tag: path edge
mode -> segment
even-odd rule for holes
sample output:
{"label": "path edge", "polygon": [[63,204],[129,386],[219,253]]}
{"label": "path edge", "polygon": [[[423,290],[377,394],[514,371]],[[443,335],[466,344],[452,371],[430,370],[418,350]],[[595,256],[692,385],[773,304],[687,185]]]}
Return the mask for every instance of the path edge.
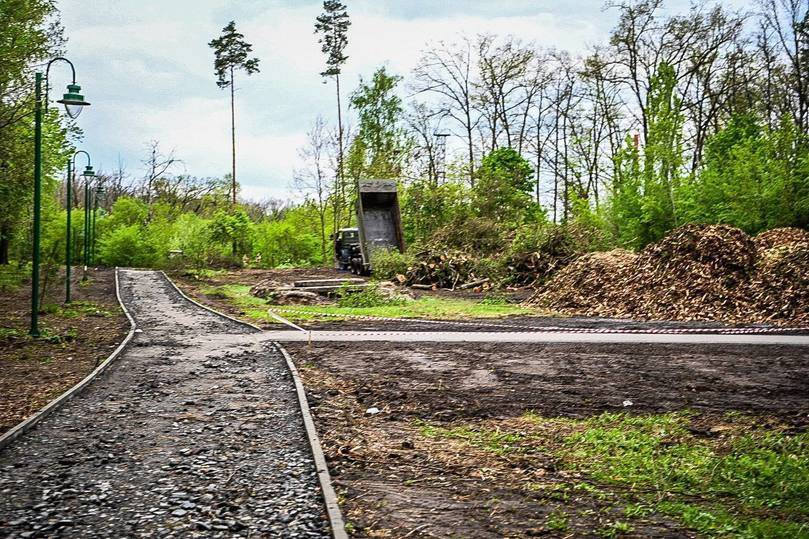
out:
{"label": "path edge", "polygon": [[115,267],[115,281],[116,297],[121,308],[130,323],[130,329],[126,336],[114,351],[86,377],[42,408],[5,433],[0,438],[0,452],[23,434],[27,432],[52,413],[57,410],[79,393],[97,377],[104,372],[119,355],[134,336],[136,328],[136,323],[121,299],[119,281],[119,268]]}
{"label": "path edge", "polygon": [[[334,539],[348,539],[344,522],[322,448],[319,440],[301,378],[287,350],[278,341],[272,343],[283,356],[293,380],[311,452],[314,460],[328,519]],[[171,286],[186,300],[210,312],[244,326],[251,328],[260,332],[265,332],[259,327],[250,323],[228,315],[201,303],[186,295],[162,269],[160,272]]]}

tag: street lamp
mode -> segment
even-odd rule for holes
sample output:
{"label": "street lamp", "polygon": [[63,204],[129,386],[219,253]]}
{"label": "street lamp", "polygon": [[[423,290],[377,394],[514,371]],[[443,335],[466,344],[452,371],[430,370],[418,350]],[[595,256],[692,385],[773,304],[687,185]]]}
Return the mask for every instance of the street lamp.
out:
{"label": "street lamp", "polygon": [[79,154],[84,154],[87,159],[87,165],[82,175],[85,179],[94,176],[90,155],[85,150],[80,150],[75,152],[72,158],[68,160],[67,167],[67,188],[66,195],[67,217],[66,242],[66,296],[65,303],[71,303],[71,281],[72,259],[72,227],[71,223],[72,203],[72,185],[73,173],[76,169],[75,161]]}
{"label": "street lamp", "polygon": [[[31,321],[29,335],[36,337],[40,335],[38,327],[39,303],[39,275],[41,227],[42,137],[42,105],[43,101],[42,88],[43,73],[37,72],[35,76],[35,140],[33,233],[33,255],[31,301]],[[44,76],[46,83],[44,100],[46,111],[48,106],[48,89],[49,71],[53,63],[57,61],[64,61],[70,65],[72,74],[72,84],[68,85],[68,93],[64,94],[63,99],[58,101],[64,105],[69,116],[75,118],[82,108],[89,105],[79,93],[80,87],[76,84],[75,69],[70,61],[62,57],[57,57],[48,62]]]}

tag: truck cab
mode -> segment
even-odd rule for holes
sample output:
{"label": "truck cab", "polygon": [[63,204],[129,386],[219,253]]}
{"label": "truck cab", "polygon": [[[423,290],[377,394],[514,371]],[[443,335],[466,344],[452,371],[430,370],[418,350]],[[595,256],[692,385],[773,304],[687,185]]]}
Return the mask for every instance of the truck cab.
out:
{"label": "truck cab", "polygon": [[351,259],[359,255],[360,251],[360,238],[358,228],[344,228],[338,230],[334,237],[334,245],[335,267],[341,270],[348,270],[351,266]]}

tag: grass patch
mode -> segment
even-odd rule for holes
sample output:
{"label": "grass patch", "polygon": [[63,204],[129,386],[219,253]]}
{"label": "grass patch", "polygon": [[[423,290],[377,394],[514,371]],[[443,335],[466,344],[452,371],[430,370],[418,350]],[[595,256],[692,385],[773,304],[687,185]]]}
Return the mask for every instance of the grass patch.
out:
{"label": "grass patch", "polygon": [[[552,457],[560,469],[571,471],[585,479],[565,488],[553,484],[553,490],[565,495],[569,490],[611,492],[623,501],[621,519],[612,519],[610,524],[592,532],[605,537],[618,536],[633,532],[632,520],[645,518],[655,513],[675,518],[685,526],[705,536],[720,537],[809,537],[809,434],[772,426],[760,427],[753,419],[740,416],[727,417],[714,434],[691,426],[698,417],[688,412],[651,415],[604,414],[583,420],[546,418],[531,413],[511,422],[491,422],[494,428],[464,425],[449,427],[419,424],[420,432],[425,437],[452,439],[506,458],[519,453],[530,458],[530,452],[539,450]],[[526,484],[525,488],[534,491],[545,490],[541,484]],[[707,432],[707,437],[694,432]]]}
{"label": "grass patch", "polygon": [[98,305],[92,302],[86,301],[74,301],[68,304],[56,304],[52,303],[43,305],[40,310],[45,314],[69,319],[87,316],[104,317],[112,316],[112,313],[103,309]]}
{"label": "grass patch", "polygon": [[23,332],[15,328],[5,327],[0,327],[0,341],[7,340],[11,340],[17,338],[24,337],[25,335]]}
{"label": "grass patch", "polygon": [[525,435],[518,433],[511,433],[478,429],[474,429],[467,426],[462,426],[451,428],[444,428],[424,423],[420,427],[420,431],[423,436],[431,438],[448,438],[461,440],[469,445],[486,450],[498,455],[503,456],[516,451],[524,452],[526,448],[520,444]]}
{"label": "grass patch", "polygon": [[[432,296],[423,296],[416,300],[385,302],[381,305],[370,303],[364,291],[347,295],[346,297],[359,296],[358,304],[314,305],[289,308],[309,311],[306,313],[284,312],[283,317],[295,321],[332,320],[334,315],[353,316],[357,315],[387,317],[461,320],[469,318],[495,318],[513,315],[522,315],[535,314],[533,310],[512,304],[490,303],[459,298],[457,299]],[[245,316],[256,321],[265,321],[270,320],[266,310],[272,306],[264,300],[250,295],[250,286],[238,284],[203,287],[200,291],[206,295],[226,300],[236,307],[245,312]]]}
{"label": "grass patch", "polygon": [[208,280],[213,278],[219,276],[226,274],[228,270],[222,269],[198,268],[200,269],[189,269],[184,271],[183,274],[185,276],[195,280]]}

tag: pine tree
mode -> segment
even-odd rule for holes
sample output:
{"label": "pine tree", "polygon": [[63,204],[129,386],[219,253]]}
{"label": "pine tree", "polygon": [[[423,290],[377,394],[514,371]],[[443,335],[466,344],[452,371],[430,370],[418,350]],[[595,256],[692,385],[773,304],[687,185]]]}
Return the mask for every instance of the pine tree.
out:
{"label": "pine tree", "polygon": [[244,41],[244,35],[236,31],[235,21],[231,21],[228,25],[223,28],[221,36],[209,42],[209,46],[214,49],[215,58],[214,65],[218,86],[223,89],[229,87],[231,91],[232,147],[232,170],[231,174],[232,190],[232,206],[236,206],[236,159],[235,126],[235,103],[234,72],[238,69],[243,70],[248,76],[259,71],[259,58],[248,58],[252,50],[252,45]]}

